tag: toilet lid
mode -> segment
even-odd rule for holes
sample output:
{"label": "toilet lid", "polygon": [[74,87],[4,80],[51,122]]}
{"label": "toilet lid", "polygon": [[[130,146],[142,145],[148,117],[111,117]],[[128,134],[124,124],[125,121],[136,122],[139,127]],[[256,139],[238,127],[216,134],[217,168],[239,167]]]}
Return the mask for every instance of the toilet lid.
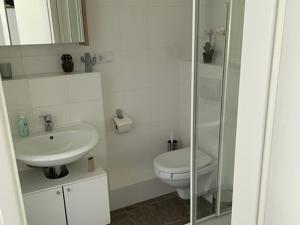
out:
{"label": "toilet lid", "polygon": [[[157,156],[154,160],[154,167],[158,170],[162,172],[169,173],[188,173],[190,170],[190,149],[188,148],[178,150],[164,153],[161,155]],[[196,153],[197,155],[197,168],[200,169],[204,167],[205,167],[213,162],[213,159],[209,156],[203,152],[199,150],[198,149]]]}

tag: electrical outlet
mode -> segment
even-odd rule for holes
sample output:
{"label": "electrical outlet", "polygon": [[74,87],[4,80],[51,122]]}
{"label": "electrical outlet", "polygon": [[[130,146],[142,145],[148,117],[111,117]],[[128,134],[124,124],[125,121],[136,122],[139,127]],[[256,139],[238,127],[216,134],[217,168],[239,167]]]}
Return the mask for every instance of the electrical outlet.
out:
{"label": "electrical outlet", "polygon": [[98,54],[97,55],[97,62],[98,64],[113,63],[114,61],[114,59],[113,52],[102,52]]}

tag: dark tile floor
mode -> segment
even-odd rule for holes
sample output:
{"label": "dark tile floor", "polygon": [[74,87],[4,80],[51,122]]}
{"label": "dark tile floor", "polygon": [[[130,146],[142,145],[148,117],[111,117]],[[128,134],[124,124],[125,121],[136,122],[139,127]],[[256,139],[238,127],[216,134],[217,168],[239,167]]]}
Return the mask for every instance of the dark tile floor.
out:
{"label": "dark tile floor", "polygon": [[[190,209],[189,200],[183,200],[178,197],[177,193],[172,193],[170,194],[164,195],[153,199],[120,209],[111,212],[111,216],[112,220],[111,225],[183,225],[189,222]],[[208,201],[203,198],[199,198],[197,202],[198,206],[198,213],[197,211],[198,218],[202,218],[212,214],[212,206]]]}

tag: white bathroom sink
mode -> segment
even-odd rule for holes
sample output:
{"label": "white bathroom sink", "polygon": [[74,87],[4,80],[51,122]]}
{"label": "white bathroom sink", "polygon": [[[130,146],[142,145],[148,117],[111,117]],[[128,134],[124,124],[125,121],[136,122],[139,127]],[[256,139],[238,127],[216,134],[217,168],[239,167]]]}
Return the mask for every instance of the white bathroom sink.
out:
{"label": "white bathroom sink", "polygon": [[16,158],[21,161],[28,165],[38,167],[50,167],[64,165],[71,163],[79,159],[90,151],[97,144],[98,140],[98,134],[95,128],[87,124],[79,123],[68,126],[57,128],[50,132],[46,132],[42,131],[31,133],[29,137],[23,138],[18,138],[14,140],[16,154]]}

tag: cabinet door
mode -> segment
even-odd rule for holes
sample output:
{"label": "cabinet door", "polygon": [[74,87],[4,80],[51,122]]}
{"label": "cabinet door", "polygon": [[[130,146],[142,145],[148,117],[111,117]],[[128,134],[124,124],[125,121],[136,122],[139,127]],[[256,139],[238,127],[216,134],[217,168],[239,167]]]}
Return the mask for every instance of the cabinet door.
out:
{"label": "cabinet door", "polygon": [[62,188],[58,188],[23,196],[26,214],[28,225],[67,225],[64,204],[64,200],[63,195]]}
{"label": "cabinet door", "polygon": [[107,180],[106,176],[97,178],[76,183],[71,185],[67,185],[63,187],[65,195],[65,201],[67,217],[68,221],[68,225],[81,225],[85,224],[90,225],[104,225],[110,223],[110,217],[109,206],[108,191]]}

